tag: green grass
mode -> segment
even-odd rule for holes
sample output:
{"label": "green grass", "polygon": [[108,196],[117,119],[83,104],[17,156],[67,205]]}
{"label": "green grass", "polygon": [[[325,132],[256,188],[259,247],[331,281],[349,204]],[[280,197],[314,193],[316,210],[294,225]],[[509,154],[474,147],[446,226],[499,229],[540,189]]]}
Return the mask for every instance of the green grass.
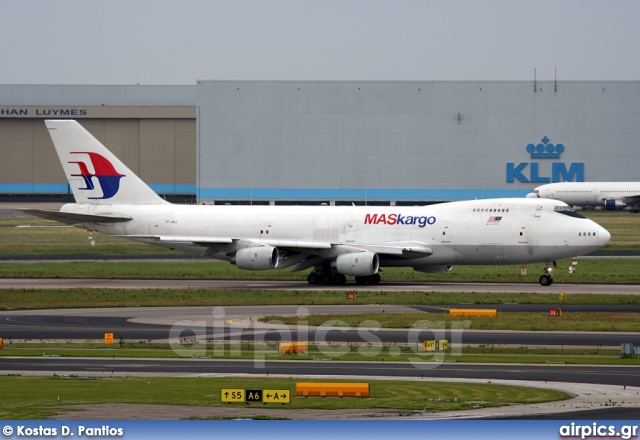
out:
{"label": "green grass", "polygon": [[88,238],[89,234],[85,229],[69,227],[57,222],[25,216],[0,219],[0,255],[23,255],[46,256],[59,255],[134,254],[178,254],[164,248],[139,243],[119,237],[110,236],[99,233],[92,233],[95,240],[95,246],[91,246]]}
{"label": "green grass", "polygon": [[[396,328],[414,328],[447,329],[454,328],[464,322],[466,328],[473,330],[549,331],[580,331],[603,332],[636,332],[640,326],[640,313],[613,313],[599,312],[589,313],[579,312],[563,313],[562,317],[550,317],[548,313],[500,312],[496,318],[482,317],[474,317],[468,318],[452,317],[445,313],[440,314],[424,313],[393,313],[312,315],[304,320],[311,326],[345,326],[357,328],[368,322],[367,327]],[[301,320],[297,317],[278,317],[277,319],[288,325],[298,325]],[[272,318],[261,318],[261,321],[268,321]]]}
{"label": "green grass", "polygon": [[101,307],[138,307],[219,306],[266,305],[345,305],[368,304],[393,305],[433,305],[482,304],[491,305],[508,303],[531,304],[547,304],[561,308],[565,304],[640,304],[640,295],[618,295],[570,294],[562,301],[557,294],[458,292],[410,292],[358,291],[356,300],[346,300],[347,288],[343,291],[304,290],[300,291],[258,290],[142,289],[129,290],[127,289],[75,288],[73,289],[0,289],[0,306],[5,309],[37,309],[60,308]]}
{"label": "green grass", "polygon": [[422,343],[408,344],[343,344],[317,345],[312,343],[308,345],[308,352],[290,355],[278,354],[278,343],[240,343],[232,345],[226,344],[222,347],[210,343],[206,345],[188,345],[175,352],[169,344],[153,344],[139,341],[125,344],[121,347],[117,343],[113,345],[68,342],[52,343],[23,342],[15,343],[6,341],[4,350],[0,350],[0,356],[37,357],[45,356],[164,359],[168,358],[201,357],[216,359],[277,360],[289,360],[304,361],[318,359],[331,359],[335,361],[430,363],[438,362],[544,364],[551,362],[556,363],[602,365],[640,365],[640,358],[622,358],[619,350],[603,349],[597,346],[589,347],[561,347],[519,346],[515,347],[500,345],[456,346],[445,352],[425,352]]}
{"label": "green grass", "polygon": [[608,251],[617,250],[631,251],[640,249],[640,215],[636,214],[631,214],[627,211],[602,211],[598,210],[588,211],[583,210],[579,213],[594,221],[602,226],[610,232],[612,237],[610,241],[602,250]]}
{"label": "green grass", "polygon": [[567,395],[558,391],[487,384],[474,384],[390,381],[371,381],[371,398],[307,398],[295,396],[296,379],[204,378],[126,378],[91,380],[77,380],[52,377],[14,377],[0,376],[0,387],[3,391],[0,419],[45,419],[65,411],[61,405],[83,405],[113,403],[178,405],[187,406],[216,406],[239,405],[246,408],[246,404],[228,404],[220,402],[220,389],[225,388],[258,389],[288,389],[292,391],[292,403],[285,405],[256,403],[261,408],[339,410],[346,407],[353,409],[395,409],[411,411],[430,410],[435,411],[467,409],[470,405],[501,406],[515,403],[528,404],[567,399]]}
{"label": "green grass", "polygon": [[[459,293],[385,292],[358,292],[358,300],[348,302],[344,297],[349,285],[342,292],[320,291],[312,292],[169,290],[72,289],[62,290],[0,290],[0,304],[6,308],[28,308],[220,305],[273,304],[439,304],[473,303],[490,305],[509,302],[547,304],[637,304],[639,296],[615,295],[571,295],[562,302],[557,295]],[[0,377],[1,395],[0,416],[4,419],[38,419],[50,417],[60,412],[59,406],[99,403],[139,403],[219,406],[220,388],[276,388],[295,389],[295,379],[188,378],[126,378],[83,381],[48,377]],[[406,382],[372,382],[372,397],[368,399],[294,398],[288,409],[311,408],[339,410],[343,408],[386,408],[411,410],[447,410],[464,409],[479,402],[486,407],[514,403],[534,403],[568,398],[564,394],[552,391],[491,385]],[[307,274],[284,271],[253,272],[240,270],[228,263],[190,262],[183,264],[155,262],[118,263],[85,262],[81,263],[0,263],[0,277],[235,279],[265,279],[304,280]],[[53,227],[61,224],[41,219],[17,216],[9,219],[0,219],[0,254],[19,255],[151,254],[182,255],[162,248],[95,233],[96,246],[90,246],[87,231],[75,228]],[[518,347],[503,350],[495,347],[464,347],[458,356],[446,355],[445,359],[461,362],[508,362],[541,363],[546,362],[636,364],[637,359],[621,359],[614,352],[578,353],[574,350],[558,353],[557,349]],[[455,267],[452,272],[444,274],[422,274],[408,268],[384,269],[383,280],[463,282],[537,282],[543,265],[528,265],[529,275],[524,281],[520,276],[520,266],[503,266]],[[568,275],[569,261],[560,262],[555,274],[555,283],[640,283],[640,266],[634,260],[580,259],[576,275]],[[5,341],[5,354],[42,356],[43,350],[46,354],[143,357],[176,356],[171,350],[142,342],[125,348],[19,347]],[[623,212],[582,211],[612,233],[612,240],[603,250],[640,250],[640,217]],[[369,361],[406,361],[412,358],[429,359],[428,355],[419,356],[406,347],[382,347],[378,354],[364,356]],[[544,322],[560,325],[570,321],[564,318],[534,317],[533,326]],[[611,325],[611,321],[622,321],[617,314],[615,319],[603,316],[592,320]],[[353,352],[339,359],[364,359],[354,346]],[[278,358],[273,347],[263,348],[263,355]],[[324,347],[323,356],[341,347]],[[248,348],[242,356],[255,356]],[[310,356],[318,352],[318,348],[311,348]],[[487,325],[495,325],[500,321],[494,320]],[[446,315],[437,314],[437,321]]]}
{"label": "green grass", "polygon": [[[292,273],[287,270],[253,271],[243,270],[225,262],[203,261],[178,263],[172,262],[97,262],[66,262],[4,263],[0,264],[0,278],[121,278],[200,279],[241,279],[264,280],[306,280],[308,271]],[[520,266],[455,266],[451,272],[440,274],[427,274],[414,271],[410,268],[384,268],[381,272],[383,281],[436,282],[473,282],[528,283],[537,284],[543,269],[543,264],[533,264],[528,266],[528,275],[524,279],[520,275]],[[567,273],[572,261],[567,260],[559,262],[554,272],[554,283],[640,284],[640,264],[634,259],[606,259],[579,259],[576,274]]]}

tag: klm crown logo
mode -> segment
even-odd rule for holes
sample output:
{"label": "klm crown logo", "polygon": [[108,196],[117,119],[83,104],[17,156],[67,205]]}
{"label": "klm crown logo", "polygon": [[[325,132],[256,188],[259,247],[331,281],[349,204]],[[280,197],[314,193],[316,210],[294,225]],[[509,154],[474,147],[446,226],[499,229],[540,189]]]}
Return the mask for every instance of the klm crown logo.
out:
{"label": "klm crown logo", "polygon": [[560,155],[565,151],[565,146],[560,143],[554,145],[547,136],[544,136],[538,144],[528,143],[525,150],[530,154],[531,162],[522,162],[518,163],[510,162],[506,163],[506,183],[520,182],[525,183],[543,183],[573,181],[584,182],[585,169],[584,162],[574,162],[567,164],[559,161],[549,162],[538,162],[537,159],[560,159]]}
{"label": "klm crown logo", "polygon": [[565,148],[563,144],[556,144],[556,145],[549,143],[549,138],[545,135],[541,140],[542,143],[535,145],[533,143],[529,143],[526,147],[527,152],[530,153],[531,159],[559,159]]}

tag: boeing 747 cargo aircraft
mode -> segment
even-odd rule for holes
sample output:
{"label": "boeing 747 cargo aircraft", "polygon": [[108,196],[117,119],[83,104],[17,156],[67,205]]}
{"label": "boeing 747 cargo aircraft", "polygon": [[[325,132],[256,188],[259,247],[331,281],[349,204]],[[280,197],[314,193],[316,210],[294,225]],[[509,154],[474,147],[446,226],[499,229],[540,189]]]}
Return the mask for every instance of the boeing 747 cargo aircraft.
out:
{"label": "boeing 747 cargo aircraft", "polygon": [[[454,265],[516,265],[568,259],[593,251],[606,244],[610,238],[609,232],[594,222],[581,216],[565,203],[546,199],[491,199],[455,202],[416,207],[380,206],[274,206],[176,205],[164,201],[114,155],[75,120],[46,120],[46,124],[77,203],[65,205],[58,211],[28,209],[27,213],[80,227],[206,257],[228,261],[245,270],[288,269],[292,271],[312,270],[307,279],[309,283],[344,284],[350,275],[359,284],[380,282],[379,268],[409,266],[417,271],[431,273],[450,271]],[[550,285],[554,279],[548,272],[540,277],[541,285]]]}

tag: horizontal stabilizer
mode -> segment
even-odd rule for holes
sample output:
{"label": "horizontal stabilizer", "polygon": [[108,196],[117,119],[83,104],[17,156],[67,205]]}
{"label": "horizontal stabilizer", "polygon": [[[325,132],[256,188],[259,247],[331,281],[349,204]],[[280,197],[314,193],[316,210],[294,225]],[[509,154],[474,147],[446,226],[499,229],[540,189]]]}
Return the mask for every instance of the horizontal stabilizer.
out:
{"label": "horizontal stabilizer", "polygon": [[31,215],[72,225],[82,223],[108,223],[127,222],[133,219],[132,217],[107,213],[99,215],[72,213],[50,210],[26,209],[21,209],[21,211]]}

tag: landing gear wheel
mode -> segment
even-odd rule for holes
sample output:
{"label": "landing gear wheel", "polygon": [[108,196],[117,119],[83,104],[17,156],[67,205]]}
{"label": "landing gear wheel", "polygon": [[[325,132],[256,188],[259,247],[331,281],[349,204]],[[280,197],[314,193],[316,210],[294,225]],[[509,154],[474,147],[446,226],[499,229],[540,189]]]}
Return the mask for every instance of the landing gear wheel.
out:
{"label": "landing gear wheel", "polygon": [[550,286],[553,282],[553,277],[548,275],[542,275],[539,280],[539,283],[543,286]]}
{"label": "landing gear wheel", "polygon": [[373,274],[375,275],[363,276],[357,276],[356,275],[355,280],[357,284],[378,284],[381,280],[381,278],[379,274]]}
{"label": "landing gear wheel", "polygon": [[322,285],[341,285],[346,284],[347,280],[345,275],[333,271],[327,270],[315,270],[307,276],[307,280],[309,284]]}
{"label": "landing gear wheel", "polygon": [[320,279],[319,283],[322,285],[327,285],[332,284],[332,279],[330,275],[331,274],[328,274],[324,273],[320,275]]}
{"label": "landing gear wheel", "polygon": [[347,277],[342,274],[335,272],[331,274],[331,284],[336,285],[342,285],[346,283],[346,278]]}
{"label": "landing gear wheel", "polygon": [[355,278],[355,282],[358,284],[366,284],[367,282],[368,281],[366,276],[356,276]]}

